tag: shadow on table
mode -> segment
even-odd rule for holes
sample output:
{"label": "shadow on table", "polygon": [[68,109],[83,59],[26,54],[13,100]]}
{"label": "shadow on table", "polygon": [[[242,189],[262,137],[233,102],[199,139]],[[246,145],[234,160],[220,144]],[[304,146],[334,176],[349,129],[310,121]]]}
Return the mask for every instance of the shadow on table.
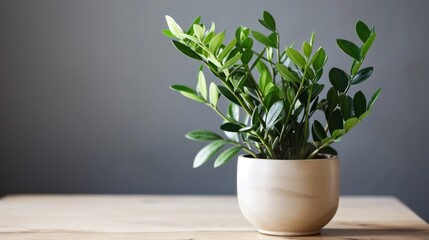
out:
{"label": "shadow on table", "polygon": [[429,226],[421,226],[419,227],[394,227],[364,228],[329,228],[323,229],[321,233],[316,235],[301,237],[282,237],[284,238],[259,234],[258,239],[312,239],[345,239],[349,240],[370,239],[424,239],[429,240]]}

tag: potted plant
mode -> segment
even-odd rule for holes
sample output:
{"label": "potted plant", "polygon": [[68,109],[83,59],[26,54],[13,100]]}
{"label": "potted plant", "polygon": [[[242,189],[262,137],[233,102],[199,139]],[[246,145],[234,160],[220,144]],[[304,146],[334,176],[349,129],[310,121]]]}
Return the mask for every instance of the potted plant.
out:
{"label": "potted plant", "polygon": [[[281,40],[275,20],[271,14],[265,11],[259,21],[268,31],[267,35],[242,26],[236,28],[235,37],[226,42],[224,31],[216,32],[214,23],[208,28],[197,18],[185,32],[170,16],[166,16],[168,28],[162,31],[166,36],[172,38],[173,45],[182,53],[202,63],[198,71],[196,89],[181,85],[174,85],[170,87],[188,98],[206,105],[218,114],[223,122],[220,127],[227,137],[205,130],[195,130],[186,134],[187,139],[210,142],[196,154],[193,166],[197,168],[215,156],[225,146],[231,146],[216,156],[213,167],[218,167],[226,163],[242,150],[247,154],[238,156],[237,192],[240,209],[247,220],[257,228],[259,232],[274,235],[308,235],[318,233],[334,216],[338,206],[339,196],[339,160],[336,152],[330,145],[338,141],[369,114],[382,89],[377,90],[368,101],[362,91],[355,91],[354,87],[369,78],[373,71],[372,67],[361,67],[376,36],[375,29],[360,21],[355,25],[360,44],[337,38],[337,46],[352,59],[351,68],[346,71],[334,67],[326,74],[331,85],[326,92],[326,97],[321,96],[326,86],[319,81],[324,75],[324,66],[328,58],[323,47],[314,47],[315,33],[312,34],[309,41],[304,41],[298,51],[292,43],[283,50],[280,45]],[[219,109],[218,102],[222,95],[229,103],[225,112]],[[220,81],[207,83],[203,70],[207,70]],[[263,46],[261,51],[255,51],[255,42]]]}

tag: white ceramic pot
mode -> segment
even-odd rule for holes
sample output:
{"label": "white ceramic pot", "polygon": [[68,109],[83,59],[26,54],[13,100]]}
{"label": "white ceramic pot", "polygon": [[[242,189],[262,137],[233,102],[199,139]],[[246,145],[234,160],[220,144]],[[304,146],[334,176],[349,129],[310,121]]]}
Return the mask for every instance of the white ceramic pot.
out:
{"label": "white ceramic pot", "polygon": [[237,186],[237,192],[240,209],[245,218],[262,233],[272,235],[295,236],[317,234],[332,219],[336,212],[339,200],[339,159],[335,156],[327,156],[321,159],[301,160],[279,160],[257,159],[239,155],[238,161]]}

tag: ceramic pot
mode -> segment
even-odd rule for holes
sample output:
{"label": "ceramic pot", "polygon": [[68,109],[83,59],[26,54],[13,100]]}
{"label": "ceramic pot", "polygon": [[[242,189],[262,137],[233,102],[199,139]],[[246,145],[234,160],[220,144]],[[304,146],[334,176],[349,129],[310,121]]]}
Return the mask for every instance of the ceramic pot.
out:
{"label": "ceramic pot", "polygon": [[299,160],[277,160],[259,159],[243,156],[238,156],[237,183],[237,192],[240,209],[245,218],[263,234],[289,236],[297,236],[317,234],[333,217],[336,213],[339,201],[339,160],[336,156],[326,155],[322,159]]}

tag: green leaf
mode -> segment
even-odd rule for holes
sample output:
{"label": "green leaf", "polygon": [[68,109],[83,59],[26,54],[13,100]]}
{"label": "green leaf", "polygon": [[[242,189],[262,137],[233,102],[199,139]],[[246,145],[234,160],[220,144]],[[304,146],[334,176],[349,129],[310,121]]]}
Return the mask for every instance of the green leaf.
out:
{"label": "green leaf", "polygon": [[322,140],[328,137],[327,136],[327,135],[323,126],[319,121],[315,120],[314,119],[313,128],[314,132],[318,138],[318,139]]}
{"label": "green leaf", "polygon": [[332,137],[336,139],[340,138],[341,136],[345,134],[345,130],[343,129],[337,129],[332,133]]}
{"label": "green leaf", "polygon": [[197,95],[186,92],[180,92],[182,95],[192,100],[203,103],[207,103],[206,102],[204,99]]}
{"label": "green leaf", "polygon": [[242,148],[241,146],[234,146],[236,147],[232,147],[223,152],[217,157],[215,161],[214,166],[216,168],[226,163],[239,152]]}
{"label": "green leaf", "polygon": [[209,46],[209,50],[213,53],[215,54],[216,52],[222,44],[223,41],[225,36],[223,32],[219,32],[210,42]]}
{"label": "green leaf", "polygon": [[366,109],[371,110],[372,107],[375,102],[378,98],[381,92],[382,88],[379,88],[373,95],[370,99],[368,104],[368,108]]}
{"label": "green leaf", "polygon": [[199,71],[198,74],[197,88],[199,92],[203,98],[203,99],[207,100],[208,95],[206,79],[205,78],[202,70],[202,66],[201,66]]}
{"label": "green leaf", "polygon": [[352,117],[353,113],[353,99],[349,96],[345,96],[343,95],[340,100],[340,104],[341,112],[343,116],[343,119],[346,120]]}
{"label": "green leaf", "polygon": [[226,62],[219,70],[219,71],[223,71],[223,70],[228,68],[233,65],[239,60],[240,60],[242,54],[241,53],[237,53],[234,57],[231,58],[227,61]]}
{"label": "green leaf", "polygon": [[344,127],[346,131],[348,131],[352,129],[359,121],[359,119],[355,117],[352,117],[345,121]]}
{"label": "green leaf", "polygon": [[267,24],[264,20],[260,19],[258,19],[259,23],[263,26],[269,30],[274,32],[276,30],[274,29]]}
{"label": "green leaf", "polygon": [[356,73],[356,74],[353,78],[351,82],[351,85],[355,85],[364,81],[370,77],[373,71],[373,67],[369,67],[362,69]]}
{"label": "green leaf", "polygon": [[268,70],[264,70],[260,73],[259,80],[259,86],[262,92],[265,93],[265,91],[268,89],[270,82],[272,86],[272,78],[270,72]]}
{"label": "green leaf", "polygon": [[210,131],[204,130],[194,130],[189,132],[184,136],[187,138],[191,140],[198,141],[211,141],[216,140],[223,139],[222,137],[215,133]]}
{"label": "green leaf", "polygon": [[196,91],[186,86],[182,85],[174,85],[170,86],[170,88],[175,91],[177,91],[183,95],[184,96],[192,100],[194,100],[202,103],[206,103],[206,101],[198,95]]}
{"label": "green leaf", "polygon": [[304,57],[299,52],[292,48],[287,48],[286,51],[287,56],[297,65],[302,68],[304,68],[306,64],[306,61]]}
{"label": "green leaf", "polygon": [[194,34],[197,38],[201,40],[202,39],[204,38],[205,31],[203,27],[197,24],[194,24],[193,27]]}
{"label": "green leaf", "polygon": [[323,67],[323,66],[326,61],[326,54],[323,48],[320,47],[316,52],[312,58],[313,59],[309,62],[312,62],[313,68],[317,71]]}
{"label": "green leaf", "polygon": [[278,88],[272,88],[268,94],[264,97],[264,101],[263,102],[264,106],[268,109],[272,106],[273,103],[279,100],[280,100],[278,95],[279,93],[279,92]]}
{"label": "green leaf", "polygon": [[356,32],[360,40],[364,43],[365,43],[370,36],[371,35],[371,31],[367,25],[361,21],[358,21],[356,25]]}
{"label": "green leaf", "polygon": [[182,85],[174,85],[170,86],[170,88],[171,89],[175,91],[182,92],[186,92],[190,93],[197,94],[196,91],[189,87]]}
{"label": "green leaf", "polygon": [[376,38],[376,34],[375,32],[370,35],[370,36],[367,40],[362,47],[361,52],[361,54],[364,58],[371,47],[373,43]]}
{"label": "green leaf", "polygon": [[233,103],[229,103],[227,113],[228,116],[238,122],[239,120],[239,106]]}
{"label": "green leaf", "polygon": [[201,16],[198,16],[193,22],[188,29],[187,34],[192,35],[194,34],[194,30],[193,26],[196,24],[198,25],[200,24]]}
{"label": "green leaf", "polygon": [[351,74],[354,75],[358,72],[359,68],[361,67],[362,61],[359,61],[359,62],[355,60],[353,61],[354,65],[352,65],[352,69]]}
{"label": "green leaf", "polygon": [[259,32],[255,31],[252,31],[252,34],[255,39],[266,46],[272,47],[275,48],[277,47],[270,39],[263,34]]}
{"label": "green leaf", "polygon": [[358,46],[357,46],[353,43],[347,40],[341,39],[337,39],[337,44],[346,54],[359,61],[361,58],[361,52]]}
{"label": "green leaf", "polygon": [[358,91],[354,96],[353,101],[354,107],[354,111],[356,116],[359,117],[367,110],[366,99],[364,94],[360,91]]}
{"label": "green leaf", "polygon": [[234,103],[238,105],[240,105],[240,104],[236,97],[224,86],[219,85],[217,86],[219,91],[219,92],[229,100]]}
{"label": "green leaf", "polygon": [[236,39],[234,39],[227,45],[226,45],[224,49],[219,53],[218,57],[219,61],[222,61],[231,51],[234,47],[236,43]]}
{"label": "green leaf", "polygon": [[284,65],[280,63],[278,63],[277,62],[276,67],[281,76],[286,80],[291,82],[300,83],[301,81],[301,80],[297,74]]}
{"label": "green leaf", "polygon": [[308,42],[304,41],[302,44],[302,51],[305,55],[308,59],[309,58],[312,52],[312,48],[310,44]]}
{"label": "green leaf", "polygon": [[273,17],[269,12],[265,11],[263,13],[263,20],[271,29],[271,30],[275,31],[276,29],[276,25],[275,21]]}
{"label": "green leaf", "polygon": [[313,46],[314,45],[315,33],[316,32],[312,32],[310,40],[310,46]]}
{"label": "green leaf", "polygon": [[342,70],[334,67],[334,68],[331,69],[329,73],[329,79],[331,83],[335,88],[336,90],[340,92],[344,92],[346,89],[348,85],[348,78],[346,73]]}
{"label": "green leaf", "polygon": [[335,130],[339,129],[343,129],[343,118],[339,109],[335,109],[330,116],[328,123],[328,127],[331,134],[332,135]]}
{"label": "green leaf", "polygon": [[328,105],[329,111],[332,112],[336,107],[338,103],[338,94],[334,87],[331,87],[328,91],[327,95]]}
{"label": "green leaf", "polygon": [[276,41],[278,40],[277,37],[277,33],[271,33],[268,37],[277,47],[278,42]]}
{"label": "green leaf", "polygon": [[165,18],[169,29],[172,34],[176,37],[180,39],[181,39],[183,35],[183,31],[181,27],[177,24],[173,18],[167,15],[165,15]]}
{"label": "green leaf", "polygon": [[359,120],[361,121],[369,115],[371,111],[369,110],[365,112],[359,117]]}
{"label": "green leaf", "polygon": [[323,84],[319,84],[315,83],[314,85],[313,83],[313,87],[311,95],[311,100],[312,100],[318,96],[322,91],[324,89],[324,85]]}
{"label": "green leaf", "polygon": [[252,58],[253,56],[253,51],[251,49],[247,49],[242,53],[241,60],[243,64],[248,64]]}
{"label": "green leaf", "polygon": [[166,36],[170,38],[176,38],[171,32],[171,31],[167,29],[163,29],[161,32]]}
{"label": "green leaf", "polygon": [[228,122],[224,123],[220,126],[220,128],[221,130],[229,132],[239,132],[239,131],[242,127],[243,126],[234,123]]}
{"label": "green leaf", "polygon": [[286,96],[289,103],[293,103],[296,93],[294,89],[295,88],[288,88],[287,91],[287,96]]}
{"label": "green leaf", "polygon": [[199,60],[202,60],[201,56],[200,56],[190,48],[187,46],[183,44],[178,41],[174,40],[172,40],[173,45],[181,52],[189,57]]}
{"label": "green leaf", "polygon": [[278,101],[272,105],[268,112],[265,120],[266,124],[266,128],[270,129],[271,128],[274,126],[278,119],[283,109],[284,105],[283,101],[281,100],[279,101]]}
{"label": "green leaf", "polygon": [[253,45],[253,40],[252,38],[249,38],[245,39],[242,43],[242,47],[245,49],[251,49]]}
{"label": "green leaf", "polygon": [[212,156],[222,148],[226,143],[224,140],[216,140],[207,145],[198,152],[194,160],[193,167],[195,168],[199,167],[209,160]]}
{"label": "green leaf", "polygon": [[219,96],[219,92],[217,86],[212,82],[211,82],[209,87],[209,91],[210,103],[215,107],[216,107],[218,102]]}

